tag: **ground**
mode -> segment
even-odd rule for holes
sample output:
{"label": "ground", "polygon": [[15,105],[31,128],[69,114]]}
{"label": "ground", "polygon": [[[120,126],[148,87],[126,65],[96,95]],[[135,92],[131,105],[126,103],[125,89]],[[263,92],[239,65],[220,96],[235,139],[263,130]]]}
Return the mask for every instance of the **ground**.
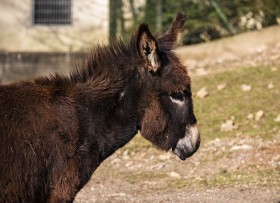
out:
{"label": "ground", "polygon": [[[139,134],[127,145],[106,160],[96,171],[89,182],[79,193],[74,202],[91,202],[148,202],[211,202],[255,202],[280,202],[280,117],[280,68],[280,44],[274,32],[279,31],[279,26],[259,32],[247,33],[236,37],[206,44],[180,48],[177,51],[183,63],[189,67],[189,71],[192,76],[192,85],[194,96],[194,108],[200,128],[202,140],[201,146],[197,153],[185,161],[180,160],[170,152],[163,152],[156,149]],[[200,90],[204,88],[204,94],[200,95]]]}

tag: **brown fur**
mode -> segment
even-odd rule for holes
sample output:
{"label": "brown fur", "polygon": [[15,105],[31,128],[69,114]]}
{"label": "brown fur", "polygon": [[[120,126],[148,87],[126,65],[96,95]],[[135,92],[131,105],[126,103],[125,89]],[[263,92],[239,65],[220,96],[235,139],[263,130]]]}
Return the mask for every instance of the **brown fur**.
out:
{"label": "brown fur", "polygon": [[[102,161],[128,142],[140,130],[143,136],[149,140],[160,149],[168,150],[174,147],[180,138],[186,134],[186,126],[195,124],[196,120],[193,113],[190,84],[190,80],[185,69],[171,50],[174,45],[178,34],[182,28],[185,18],[184,14],[178,14],[171,29],[157,39],[150,32],[146,24],[142,24],[127,46],[120,42],[112,42],[108,45],[97,46],[86,61],[80,65],[68,76],[56,74],[51,76],[38,78],[32,81],[22,81],[0,86],[0,189],[1,187],[0,202],[72,202],[78,192],[88,181],[94,171]],[[180,109],[170,101],[170,97],[177,99],[184,99],[185,105]]]}

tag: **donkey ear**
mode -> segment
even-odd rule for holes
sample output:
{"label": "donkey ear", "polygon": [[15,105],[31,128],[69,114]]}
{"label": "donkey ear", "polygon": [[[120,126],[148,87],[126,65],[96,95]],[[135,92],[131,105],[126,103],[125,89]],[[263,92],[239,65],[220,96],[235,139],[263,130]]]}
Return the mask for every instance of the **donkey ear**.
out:
{"label": "donkey ear", "polygon": [[141,24],[139,27],[137,41],[137,46],[138,52],[141,58],[144,60],[145,64],[149,71],[151,71],[155,73],[160,67],[161,66],[161,62],[158,53],[158,46],[156,40],[151,33],[149,29],[147,24]]}
{"label": "donkey ear", "polygon": [[178,13],[175,18],[173,22],[172,27],[167,30],[163,35],[159,37],[158,42],[160,49],[164,50],[169,51],[173,49],[175,45],[178,40],[179,36],[181,33],[183,26],[186,20],[186,15],[182,13]]}

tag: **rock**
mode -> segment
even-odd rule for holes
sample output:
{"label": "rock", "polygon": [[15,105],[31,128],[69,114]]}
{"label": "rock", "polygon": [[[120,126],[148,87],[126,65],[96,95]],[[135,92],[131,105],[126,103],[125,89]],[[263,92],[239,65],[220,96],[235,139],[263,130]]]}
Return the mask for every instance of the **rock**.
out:
{"label": "rock", "polygon": [[226,121],[226,122],[221,124],[221,126],[220,130],[223,132],[232,131],[233,129],[237,129],[237,126],[235,126],[234,121],[229,119],[227,120]]}
{"label": "rock", "polygon": [[280,114],[278,114],[278,116],[273,120],[276,122],[280,123]]}
{"label": "rock", "polygon": [[173,171],[169,173],[169,176],[175,178],[180,178],[181,176],[177,173]]}
{"label": "rock", "polygon": [[230,151],[244,150],[248,150],[252,149],[252,146],[244,144],[245,145],[239,145],[231,147]]}
{"label": "rock", "polygon": [[242,84],[241,87],[241,89],[245,92],[251,91],[252,87],[251,86],[246,84]]}
{"label": "rock", "polygon": [[273,89],[274,87],[275,86],[271,83],[269,83],[267,87],[269,89]]}
{"label": "rock", "polygon": [[255,120],[257,121],[261,119],[264,115],[264,112],[261,110],[259,110],[255,115]]}
{"label": "rock", "polygon": [[196,95],[198,98],[202,98],[202,99],[208,96],[209,94],[206,88],[207,87],[204,87],[200,89],[196,94]]}
{"label": "rock", "polygon": [[220,84],[217,86],[217,90],[220,90],[218,91],[225,89],[227,85],[226,83],[222,83],[224,84]]}
{"label": "rock", "polygon": [[250,112],[247,116],[247,119],[252,120],[254,119],[254,115],[251,113]]}

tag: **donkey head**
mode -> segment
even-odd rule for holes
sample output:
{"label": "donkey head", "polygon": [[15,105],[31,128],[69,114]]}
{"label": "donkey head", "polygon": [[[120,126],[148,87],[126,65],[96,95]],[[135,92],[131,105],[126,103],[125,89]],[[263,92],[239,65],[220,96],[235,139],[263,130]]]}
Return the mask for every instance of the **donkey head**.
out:
{"label": "donkey head", "polygon": [[180,159],[184,160],[194,154],[199,147],[200,143],[200,135],[196,124],[197,122],[193,112],[193,108],[190,79],[185,68],[176,56],[172,51],[185,21],[185,15],[178,13],[171,28],[162,35],[158,37],[153,36],[146,24],[141,24],[138,31],[137,40],[137,49],[143,64],[141,71],[142,83],[142,89],[145,95],[143,101],[147,106],[144,111],[141,121],[140,128],[141,134],[159,148],[167,151],[171,149]]}

